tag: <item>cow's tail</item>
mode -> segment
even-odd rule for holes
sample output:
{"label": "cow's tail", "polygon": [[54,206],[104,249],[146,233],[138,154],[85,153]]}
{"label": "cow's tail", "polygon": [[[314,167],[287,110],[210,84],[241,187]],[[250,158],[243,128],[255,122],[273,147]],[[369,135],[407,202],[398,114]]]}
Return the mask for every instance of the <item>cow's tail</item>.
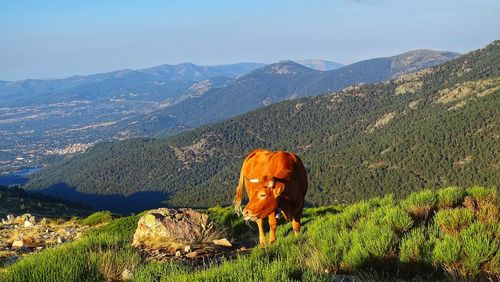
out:
{"label": "cow's tail", "polygon": [[242,200],[243,196],[244,181],[243,166],[242,167],[240,174],[238,185],[236,189],[236,192],[235,197],[233,201],[234,208],[236,213],[239,214],[242,212],[241,205]]}

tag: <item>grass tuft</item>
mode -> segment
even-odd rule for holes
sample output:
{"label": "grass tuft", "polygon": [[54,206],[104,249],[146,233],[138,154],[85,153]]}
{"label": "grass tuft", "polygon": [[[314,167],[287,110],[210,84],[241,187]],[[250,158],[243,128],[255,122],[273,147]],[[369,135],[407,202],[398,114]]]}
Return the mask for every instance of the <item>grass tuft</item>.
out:
{"label": "grass tuft", "polygon": [[465,190],[461,188],[455,186],[451,186],[437,191],[437,205],[439,209],[454,208],[460,205],[462,202],[465,196]]}
{"label": "grass tuft", "polygon": [[415,192],[410,195],[407,199],[402,202],[403,207],[414,217],[420,219],[427,219],[431,211],[434,207],[436,203],[436,196],[434,191],[429,189],[419,192]]}
{"label": "grass tuft", "polygon": [[456,209],[442,210],[438,212],[435,219],[437,224],[440,226],[441,231],[447,234],[454,234],[459,233],[462,229],[466,228],[473,222],[474,218],[474,213],[468,209],[464,208],[458,208]]}
{"label": "grass tuft", "polygon": [[109,211],[100,211],[92,214],[82,220],[81,223],[84,225],[92,226],[111,222],[113,218],[112,213]]}

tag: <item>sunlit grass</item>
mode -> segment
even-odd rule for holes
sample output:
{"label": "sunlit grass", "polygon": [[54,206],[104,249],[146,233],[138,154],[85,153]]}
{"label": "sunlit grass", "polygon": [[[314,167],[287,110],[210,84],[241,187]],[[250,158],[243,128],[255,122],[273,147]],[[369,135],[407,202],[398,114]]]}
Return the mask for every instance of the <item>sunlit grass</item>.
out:
{"label": "sunlit grass", "polygon": [[[257,246],[247,255],[241,255],[203,269],[194,269],[187,264],[177,263],[143,262],[138,251],[130,246],[131,240],[139,215],[117,219],[105,226],[92,231],[78,241],[28,256],[8,268],[0,277],[1,281],[117,281],[124,268],[132,272],[134,281],[334,281],[339,274],[348,274],[363,277],[383,277],[387,275],[410,278],[414,275],[426,276],[433,275],[442,278],[446,276],[452,279],[487,279],[494,280],[500,277],[500,225],[497,220],[493,222],[481,220],[481,206],[486,207],[488,203],[498,210],[498,204],[490,199],[496,193],[487,188],[474,187],[463,194],[460,189],[452,187],[435,192],[429,190],[412,194],[409,198],[398,203],[390,196],[375,198],[345,207],[325,207],[304,209],[303,228],[299,238],[292,235],[290,223],[278,226],[278,242],[268,247]],[[242,222],[230,207],[215,207],[207,211],[215,222],[230,231],[233,238],[246,241],[248,235],[257,233]],[[475,209],[464,207],[467,196],[474,201]]]}

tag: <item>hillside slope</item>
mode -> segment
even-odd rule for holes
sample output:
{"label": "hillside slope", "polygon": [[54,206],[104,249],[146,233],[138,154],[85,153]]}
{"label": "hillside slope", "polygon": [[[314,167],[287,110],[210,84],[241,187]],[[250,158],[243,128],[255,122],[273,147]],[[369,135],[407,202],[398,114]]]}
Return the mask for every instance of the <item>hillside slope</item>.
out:
{"label": "hillside slope", "polygon": [[[166,250],[154,252],[152,261],[149,253],[130,246],[141,215],[135,215],[114,220],[109,224],[88,232],[76,241],[26,256],[9,266],[3,267],[0,253],[0,281],[18,282],[25,281],[122,281],[125,273],[135,281],[305,281],[440,281],[497,281],[500,277],[500,243],[499,207],[495,199],[496,190],[476,186],[465,189],[450,187],[435,191],[426,190],[417,192],[401,202],[395,201],[391,195],[374,198],[343,207],[337,206],[304,209],[301,233],[298,237],[294,236],[289,223],[281,222],[277,229],[277,241],[270,246],[250,248],[256,244],[256,230],[250,229],[254,223],[246,223],[234,213],[231,207],[223,208],[219,207],[209,208],[206,212],[216,225],[225,227],[236,242],[247,242],[247,248],[238,250],[225,248],[225,254],[211,258],[201,246],[190,246],[191,257],[181,249],[175,257]],[[103,213],[97,212],[83,221],[99,219]]]}
{"label": "hillside slope", "polygon": [[297,152],[308,168],[310,187],[307,197],[308,203],[318,205],[349,202],[390,192],[399,197],[421,187],[437,187],[445,185],[475,185],[496,186],[500,181],[499,165],[500,69],[500,40],[485,47],[439,66],[383,83],[350,87],[341,92],[329,95],[283,102],[233,119],[165,139],[140,139],[121,142],[100,144],[87,153],[45,169],[33,177],[27,186],[31,189],[47,188],[59,182],[86,193],[107,194],[117,193],[128,194],[139,191],[162,191],[168,194],[170,205],[203,207],[230,203],[242,160],[247,153],[256,148],[282,149]]}

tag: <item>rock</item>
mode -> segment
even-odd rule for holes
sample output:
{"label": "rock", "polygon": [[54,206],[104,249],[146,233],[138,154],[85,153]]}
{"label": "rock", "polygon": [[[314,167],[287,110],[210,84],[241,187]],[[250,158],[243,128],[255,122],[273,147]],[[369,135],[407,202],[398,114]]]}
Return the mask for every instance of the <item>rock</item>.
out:
{"label": "rock", "polygon": [[31,222],[34,225],[36,222],[35,217],[28,213],[27,213],[20,216],[16,217],[13,219],[13,223],[17,223],[21,225],[25,223],[27,221]]}
{"label": "rock", "polygon": [[128,281],[133,279],[133,273],[127,269],[124,269],[122,273],[121,274],[121,280],[124,281]]}
{"label": "rock", "polygon": [[177,251],[175,254],[176,257],[180,257],[181,255],[181,251]]}
{"label": "rock", "polygon": [[42,218],[40,222],[38,223],[41,225],[46,225],[47,223],[47,219],[46,218]]}
{"label": "rock", "polygon": [[138,220],[138,225],[133,238],[133,246],[142,247],[149,249],[163,249],[171,251],[182,249],[187,245],[200,245],[210,243],[216,238],[224,237],[224,232],[216,228],[213,223],[208,217],[208,215],[197,212],[191,209],[177,209],[159,208],[161,209],[150,210]]}
{"label": "rock", "polygon": [[27,220],[25,220],[24,223],[24,228],[30,228],[34,226],[34,225],[31,221]]}
{"label": "rock", "polygon": [[57,238],[57,244],[62,244],[64,242],[62,238],[59,236]]}
{"label": "rock", "polygon": [[229,241],[228,239],[224,238],[220,239],[211,241],[215,244],[215,245],[227,247],[232,247],[232,245]]}
{"label": "rock", "polygon": [[12,214],[8,214],[10,215],[7,215],[7,220],[8,224],[12,224],[14,222],[15,218]]}
{"label": "rock", "polygon": [[193,259],[197,257],[197,252],[190,252],[186,254],[186,257],[189,258]]}
{"label": "rock", "polygon": [[15,240],[14,242],[13,240],[12,247],[15,248],[21,248],[25,245],[24,244],[23,240]]}
{"label": "rock", "polygon": [[186,247],[185,245],[184,251],[186,252],[190,252],[191,250],[191,248],[188,244]]}
{"label": "rock", "polygon": [[34,226],[36,223],[36,218],[35,217],[30,215],[27,219],[27,221],[31,222]]}

